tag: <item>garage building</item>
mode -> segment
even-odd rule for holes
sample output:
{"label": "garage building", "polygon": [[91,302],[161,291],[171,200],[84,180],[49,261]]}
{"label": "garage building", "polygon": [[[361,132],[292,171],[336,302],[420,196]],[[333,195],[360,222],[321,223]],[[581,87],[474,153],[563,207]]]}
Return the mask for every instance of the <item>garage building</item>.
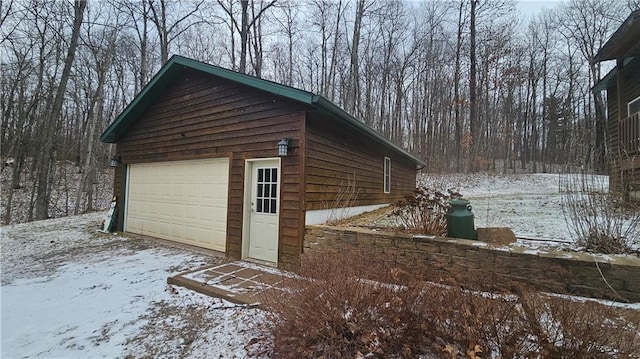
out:
{"label": "garage building", "polygon": [[101,141],[116,144],[114,188],[119,216],[115,224],[117,230],[174,241],[223,252],[230,258],[250,260],[287,269],[294,268],[299,262],[306,224],[313,224],[378,208],[411,194],[416,184],[416,172],[424,163],[321,96],[308,92],[179,56],[173,56],[104,132]]}

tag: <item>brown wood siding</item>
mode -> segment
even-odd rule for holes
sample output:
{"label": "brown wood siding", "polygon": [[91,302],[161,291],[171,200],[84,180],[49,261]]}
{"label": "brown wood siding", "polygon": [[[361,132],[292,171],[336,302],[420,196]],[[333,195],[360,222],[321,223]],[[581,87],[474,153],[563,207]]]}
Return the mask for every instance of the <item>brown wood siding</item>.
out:
{"label": "brown wood siding", "polygon": [[608,124],[609,147],[608,151],[609,161],[609,188],[611,192],[621,193],[622,189],[622,180],[620,176],[620,167],[619,158],[620,154],[619,139],[618,112],[618,107],[617,103],[618,99],[616,86],[611,86],[607,91]]}
{"label": "brown wood siding", "polygon": [[[321,118],[316,114],[307,115],[306,148],[307,153],[305,166],[306,190],[306,210],[328,209],[336,206],[336,200],[354,178],[357,191],[357,198],[350,206],[360,206],[377,204],[390,203],[400,199],[414,190],[416,185],[416,173],[415,164],[371,139],[344,125],[332,120]],[[384,194],[384,156],[390,157],[392,161],[391,178],[391,193]]]}
{"label": "brown wood siding", "polygon": [[[277,157],[277,142],[284,137],[292,137],[293,143],[288,156],[282,159],[281,166],[282,173],[279,254],[281,265],[288,266],[287,261],[301,253],[304,226],[300,227],[296,224],[304,219],[299,193],[301,174],[300,143],[305,107],[288,100],[193,70],[186,71],[160,96],[117,142],[117,153],[125,164],[199,159],[217,157],[226,157],[230,158],[227,224],[227,255],[232,258],[240,258],[242,254],[242,229],[245,163],[245,159]],[[114,190],[116,194],[122,190],[122,178],[116,170]]]}
{"label": "brown wood siding", "polygon": [[607,90],[608,128],[610,190],[611,192],[624,194],[632,186],[640,182],[640,169],[633,158],[628,158],[622,153],[620,143],[620,127],[618,119],[618,111],[621,110],[623,119],[628,117],[627,108],[627,103],[640,96],[640,60],[635,59],[624,67],[624,69],[616,76],[621,76],[623,88],[622,101],[624,108],[620,109],[618,107],[617,79],[613,80]]}

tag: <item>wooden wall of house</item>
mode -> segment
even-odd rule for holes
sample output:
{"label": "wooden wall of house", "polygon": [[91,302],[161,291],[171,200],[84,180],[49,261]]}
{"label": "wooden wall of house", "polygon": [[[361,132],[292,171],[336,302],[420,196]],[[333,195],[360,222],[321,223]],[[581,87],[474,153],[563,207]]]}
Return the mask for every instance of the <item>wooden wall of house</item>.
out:
{"label": "wooden wall of house", "polygon": [[624,108],[618,110],[618,95],[616,79],[613,80],[607,90],[608,125],[609,147],[609,169],[610,179],[609,181],[610,191],[617,193],[624,193],[631,186],[640,186],[640,161],[637,154],[634,158],[629,158],[622,153],[620,146],[620,139],[618,115],[619,110],[622,110],[623,119],[628,116],[626,104],[640,96],[640,58],[637,58],[627,64],[622,71],[623,87],[622,101]]}
{"label": "wooden wall of house", "polygon": [[622,180],[620,170],[620,155],[618,116],[618,102],[617,89],[614,82],[614,86],[609,87],[607,90],[607,95],[608,123],[607,129],[609,138],[608,143],[608,147],[609,181],[609,190],[613,193],[622,193]]}
{"label": "wooden wall of house", "polygon": [[[306,210],[312,210],[391,203],[413,192],[416,186],[416,164],[400,156],[397,152],[387,148],[349,127],[334,120],[320,117],[318,113],[309,113],[307,117],[306,148],[307,153],[305,170],[306,174]],[[392,158],[391,181],[391,193],[384,194],[384,156]],[[339,199],[344,196],[345,191],[355,180],[356,198],[352,203]]]}
{"label": "wooden wall of house", "polygon": [[[227,227],[227,256],[240,259],[242,251],[242,230],[245,159],[277,157],[277,143],[282,137],[300,138],[306,109],[301,105],[279,97],[232,82],[193,70],[186,69],[128,130],[117,142],[117,156],[121,156],[124,164],[200,159],[216,157],[226,157],[230,158]],[[298,256],[301,251],[305,225],[299,226],[298,222],[304,223],[301,200],[297,194],[299,190],[302,166],[300,146],[294,141],[290,154],[281,161],[282,173],[280,227],[280,257]],[[116,172],[114,191],[122,191],[122,176]]]}

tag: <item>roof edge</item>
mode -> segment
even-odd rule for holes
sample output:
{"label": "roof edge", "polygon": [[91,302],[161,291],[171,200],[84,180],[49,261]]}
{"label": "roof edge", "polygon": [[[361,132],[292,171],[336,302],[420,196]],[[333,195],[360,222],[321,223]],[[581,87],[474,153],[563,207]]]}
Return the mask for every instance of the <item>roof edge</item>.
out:
{"label": "roof edge", "polygon": [[631,12],[630,14],[599,50],[593,58],[592,62],[599,62],[606,61],[614,59],[609,53],[614,44],[618,42],[623,35],[631,28],[636,21],[640,21],[640,9]]}
{"label": "roof edge", "polygon": [[332,102],[320,95],[315,95],[314,102],[318,108],[326,111],[346,120],[349,124],[358,129],[390,148],[409,158],[417,164],[423,166],[427,164],[424,161],[411,154],[407,151],[380,134],[380,133],[376,131],[347,112]]}
{"label": "roof edge", "polygon": [[116,118],[104,131],[100,137],[100,141],[107,143],[115,143],[120,136],[116,131],[123,125],[123,121],[140,105],[146,94],[148,94],[165,75],[174,65],[178,59],[172,56],[169,60],[152,78]]}
{"label": "roof edge", "polygon": [[242,84],[299,102],[311,105],[315,95],[309,92],[291,87],[267,80],[244,74],[206,63],[191,59],[178,55],[173,55],[125,108],[121,113],[104,131],[100,137],[100,141],[108,143],[115,143],[131,124],[131,117],[135,117],[144,111],[149,105],[144,103],[145,96],[153,96],[154,90],[159,91],[158,86],[162,86],[172,80],[180,74],[184,68],[189,68]]}
{"label": "roof edge", "polygon": [[241,83],[259,89],[265,90],[265,88],[269,88],[267,91],[274,94],[285,97],[289,99],[301,102],[308,104],[312,104],[315,95],[309,92],[271,81],[231,70],[225,68],[191,59],[178,55],[173,55],[172,59],[176,58],[176,62],[188,67],[194,69],[216,76],[232,81]]}
{"label": "roof edge", "polygon": [[[591,88],[591,92],[595,93],[596,92],[606,91],[609,86],[611,81],[615,79],[617,75],[617,67],[615,67],[611,70]],[[633,57],[629,57],[623,60],[623,66],[626,66],[635,61],[640,61],[640,56]]]}
{"label": "roof edge", "polygon": [[101,142],[115,143],[148,107],[155,97],[160,95],[167,85],[183,72],[186,67],[214,76],[238,83],[301,103],[309,105],[342,119],[349,125],[387,147],[395,151],[419,165],[425,165],[425,162],[408,152],[362,122],[337,105],[320,95],[274,82],[184,57],[179,55],[173,55],[125,108],[122,112],[105,130],[100,137]]}

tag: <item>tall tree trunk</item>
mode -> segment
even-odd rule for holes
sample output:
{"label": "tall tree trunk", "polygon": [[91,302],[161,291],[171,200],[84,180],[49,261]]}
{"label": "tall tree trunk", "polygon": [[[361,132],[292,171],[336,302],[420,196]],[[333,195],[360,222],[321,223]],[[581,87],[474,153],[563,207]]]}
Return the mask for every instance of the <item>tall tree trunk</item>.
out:
{"label": "tall tree trunk", "polygon": [[254,52],[253,50],[252,62],[255,74],[258,77],[262,77],[263,54],[262,31],[262,27],[261,18],[256,16],[255,9],[255,3],[253,1],[251,5],[252,16],[254,20],[252,23],[253,35],[251,39]]}
{"label": "tall tree trunk", "polygon": [[72,32],[69,46],[65,60],[60,82],[57,89],[52,107],[48,117],[49,124],[46,127],[46,135],[43,146],[41,149],[42,156],[38,168],[35,208],[36,219],[47,219],[49,214],[48,207],[50,198],[49,183],[55,163],[55,137],[57,133],[57,128],[60,121],[63,101],[75,56],[80,31],[87,2],[76,0],[74,3],[74,18]]}
{"label": "tall tree trunk", "polygon": [[476,80],[477,73],[476,66],[477,68],[476,49],[476,7],[478,0],[470,0],[471,5],[470,16],[470,63],[469,86],[470,118],[471,150],[471,154],[470,158],[471,162],[471,170],[475,172],[476,168],[475,158],[476,152],[476,148],[478,144],[477,102],[476,98],[477,78]]}
{"label": "tall tree trunk", "polygon": [[338,5],[333,36],[333,45],[331,54],[331,58],[329,66],[328,83],[328,87],[327,91],[331,100],[335,102],[337,98],[336,93],[336,81],[338,54],[340,50],[339,45],[339,40],[341,36],[340,31],[340,25],[341,19],[343,15],[343,5],[342,0],[339,0],[337,4]]}
{"label": "tall tree trunk", "polygon": [[240,57],[239,72],[246,73],[247,54],[248,40],[249,23],[248,16],[248,10],[249,0],[241,0],[241,29],[240,34],[241,50]]}
{"label": "tall tree trunk", "polygon": [[454,107],[455,135],[456,161],[456,172],[462,172],[462,166],[461,149],[462,147],[462,121],[460,113],[460,106],[462,102],[459,89],[460,85],[461,57],[463,18],[463,14],[464,0],[461,0],[459,9],[458,24],[456,47],[455,67],[454,74]]}
{"label": "tall tree trunk", "polygon": [[93,201],[92,186],[96,171],[95,160],[95,152],[94,145],[98,135],[98,122],[103,118],[104,110],[104,90],[107,73],[114,47],[110,47],[104,57],[100,59],[100,54],[94,54],[96,62],[96,67],[98,74],[98,82],[95,96],[93,96],[93,103],[89,111],[89,127],[87,132],[88,138],[85,161],[83,166],[84,170],[81,177],[80,184],[77,190],[75,198],[74,215],[79,214],[82,200],[82,194],[86,192],[87,198],[87,205],[85,210],[89,211],[92,210]]}
{"label": "tall tree trunk", "polygon": [[362,19],[364,15],[365,6],[366,0],[358,0],[357,5],[354,24],[351,48],[349,81],[349,85],[347,95],[346,106],[348,111],[353,114],[356,114],[356,109],[360,95],[359,86],[359,52],[358,54],[360,39]]}
{"label": "tall tree trunk", "polygon": [[149,10],[147,6],[149,0],[142,0],[141,4],[143,8],[142,27],[142,34],[139,33],[140,49],[140,67],[139,76],[140,76],[138,84],[139,88],[135,90],[137,94],[144,86],[145,86],[149,72],[147,48],[148,44],[148,14]]}
{"label": "tall tree trunk", "polygon": [[160,42],[160,47],[162,65],[168,61],[168,56],[169,36],[167,27],[166,6],[166,0],[159,0],[159,4],[160,8],[156,9],[157,5],[154,5],[154,1],[150,0],[149,3],[150,8],[153,15],[153,21],[156,27],[158,34]]}

